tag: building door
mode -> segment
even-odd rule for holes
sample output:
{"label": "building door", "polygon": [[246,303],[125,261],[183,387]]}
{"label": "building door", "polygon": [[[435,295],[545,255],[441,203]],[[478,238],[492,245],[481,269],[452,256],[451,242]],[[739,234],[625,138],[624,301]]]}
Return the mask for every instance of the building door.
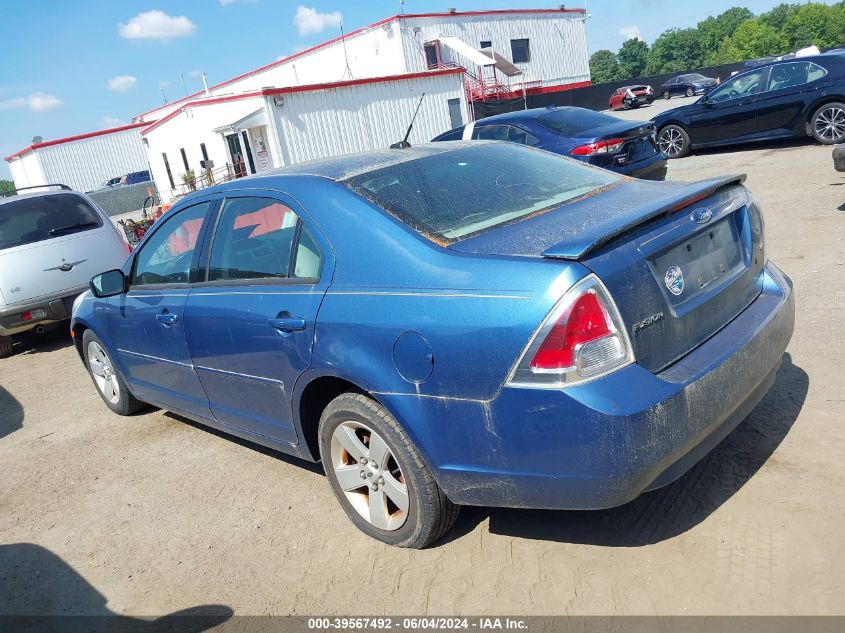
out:
{"label": "building door", "polygon": [[234,169],[235,177],[242,177],[247,175],[244,158],[244,154],[240,143],[239,135],[236,133],[225,137],[227,142],[230,158]]}
{"label": "building door", "polygon": [[449,113],[450,117],[451,129],[459,128],[463,125],[460,99],[449,99],[448,102]]}
{"label": "building door", "polygon": [[252,149],[249,137],[247,131],[242,131],[241,134],[242,134],[243,142],[244,147],[250,174],[255,174],[256,172]]}

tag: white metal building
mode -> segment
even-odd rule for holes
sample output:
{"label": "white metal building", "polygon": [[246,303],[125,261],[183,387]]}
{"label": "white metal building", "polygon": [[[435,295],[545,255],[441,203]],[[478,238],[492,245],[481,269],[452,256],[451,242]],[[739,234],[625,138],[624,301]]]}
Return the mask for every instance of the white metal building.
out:
{"label": "white metal building", "polygon": [[137,124],[129,125],[53,140],[37,142],[5,158],[9,165],[16,187],[34,186],[57,183],[66,184],[75,190],[87,191],[102,185],[106,180],[129,173],[148,170],[147,155],[138,129],[149,124]]}
{"label": "white metal building", "polygon": [[250,174],[314,158],[384,147],[402,139],[422,93],[426,93],[409,141],[420,143],[472,119],[472,100],[556,91],[590,84],[584,9],[509,10],[433,13],[394,16],[336,38],[137,116],[134,121],[147,124],[141,130],[154,180],[163,199],[228,176]]}

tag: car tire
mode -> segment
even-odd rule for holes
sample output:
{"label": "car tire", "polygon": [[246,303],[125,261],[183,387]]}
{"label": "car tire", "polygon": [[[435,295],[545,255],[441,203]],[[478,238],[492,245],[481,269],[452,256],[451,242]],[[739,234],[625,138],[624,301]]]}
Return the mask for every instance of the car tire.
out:
{"label": "car tire", "polygon": [[813,114],[810,121],[810,131],[814,139],[818,142],[825,145],[832,145],[845,142],[845,103],[837,102],[833,102],[822,105]]}
{"label": "car tire", "polygon": [[668,90],[664,90],[662,94],[663,94],[663,98],[666,100],[669,100],[671,96],[670,92]]}
{"label": "car tire", "polygon": [[670,159],[681,158],[687,156],[691,150],[691,143],[690,138],[686,130],[682,126],[671,124],[660,129],[657,134],[658,148]]}
{"label": "car tire", "polygon": [[687,97],[691,97],[694,96],[694,92],[693,88],[689,87],[686,90],[686,95]]}
{"label": "car tire", "polygon": [[8,337],[0,337],[0,358],[5,358],[12,355],[13,348],[13,343],[12,338]]}
{"label": "car tire", "polygon": [[449,531],[455,523],[460,507],[450,501],[438,485],[413,443],[394,417],[381,405],[363,394],[345,393],[334,399],[322,413],[318,430],[320,456],[333,492],[349,518],[361,531],[375,539],[394,546],[419,549],[428,546]]}
{"label": "car tire", "polygon": [[135,398],[129,391],[122,377],[115,368],[114,364],[101,340],[89,329],[84,332],[82,339],[82,347],[85,364],[99,394],[107,406],[115,413],[125,416],[131,415],[146,406],[143,402]]}

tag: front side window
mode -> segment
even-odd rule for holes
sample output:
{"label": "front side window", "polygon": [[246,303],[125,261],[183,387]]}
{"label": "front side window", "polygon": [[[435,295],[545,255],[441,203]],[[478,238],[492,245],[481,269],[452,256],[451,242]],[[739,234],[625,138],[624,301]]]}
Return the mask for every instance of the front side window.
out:
{"label": "front side window", "polygon": [[93,229],[102,226],[102,222],[97,214],[84,199],[77,195],[69,193],[53,194],[27,197],[0,204],[0,249],[10,248]]}
{"label": "front side window", "polygon": [[141,248],[136,256],[132,278],[132,286],[188,283],[192,262],[200,231],[211,202],[198,204],[180,211],[175,215],[165,220],[163,225],[156,230]]}
{"label": "front side window", "polygon": [[530,54],[529,39],[515,39],[511,41],[512,63],[526,63],[530,62]]}
{"label": "front side window", "polygon": [[547,152],[525,148],[512,143],[491,143],[443,152],[399,163],[349,178],[342,183],[433,242],[447,244],[560,206],[620,182],[622,178],[611,172],[594,168]]}
{"label": "front side window", "polygon": [[227,199],[223,207],[212,244],[208,277],[208,281],[221,281],[318,277],[322,264],[322,257],[314,239],[301,223],[295,212],[277,200],[256,197]]}
{"label": "front side window", "polygon": [[508,136],[508,141],[530,146],[535,146],[539,144],[539,139],[532,134],[514,126],[510,126]]}
{"label": "front side window", "polygon": [[710,102],[720,102],[727,101],[749,95],[758,91],[763,71],[762,69],[743,74],[727,81],[709,95],[706,99]]}

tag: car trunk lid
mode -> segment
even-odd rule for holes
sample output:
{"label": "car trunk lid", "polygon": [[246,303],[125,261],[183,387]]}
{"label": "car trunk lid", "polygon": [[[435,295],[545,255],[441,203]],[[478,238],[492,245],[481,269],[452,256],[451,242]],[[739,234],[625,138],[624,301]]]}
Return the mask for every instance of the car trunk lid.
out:
{"label": "car trunk lid", "polygon": [[764,261],[761,217],[752,197],[740,185],[744,176],[731,176],[694,183],[650,183],[632,180],[603,193],[600,207],[594,199],[577,201],[541,215],[451,245],[453,249],[468,252],[539,257],[579,261],[599,276],[618,306],[633,346],[637,362],[651,371],[660,371],[714,334],[759,295]]}

